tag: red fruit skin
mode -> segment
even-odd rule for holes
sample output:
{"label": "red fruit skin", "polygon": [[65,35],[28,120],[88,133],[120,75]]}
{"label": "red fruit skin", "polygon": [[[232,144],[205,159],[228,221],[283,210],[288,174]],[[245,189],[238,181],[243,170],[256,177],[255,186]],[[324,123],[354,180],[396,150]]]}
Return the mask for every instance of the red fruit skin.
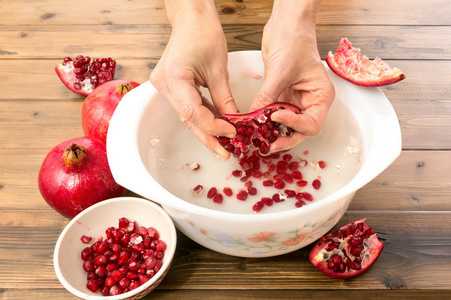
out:
{"label": "red fruit skin", "polygon": [[352,78],[344,75],[343,73],[334,62],[334,55],[330,52],[326,58],[326,62],[330,68],[335,74],[344,79],[354,84],[361,86],[374,87],[383,86],[395,83],[404,79],[405,79],[405,75],[404,73],[400,71],[395,73],[393,77],[387,78],[381,80],[375,81],[359,81],[355,80]]}
{"label": "red fruit skin", "polygon": [[85,136],[96,138],[106,142],[107,134],[110,121],[115,110],[124,95],[132,89],[140,85],[139,83],[127,80],[112,80],[99,86],[92,92],[88,96],[85,100],[82,107],[82,125]]}
{"label": "red fruit skin", "polygon": [[338,230],[344,229],[350,225],[359,223],[363,223],[366,229],[370,228],[364,223],[366,219],[360,219],[362,220],[355,221],[341,227],[322,237],[312,249],[309,255],[309,259],[316,268],[324,274],[333,278],[338,279],[343,279],[355,277],[361,274],[367,270],[373,265],[380,255],[384,247],[384,246],[378,239],[375,234],[371,236],[370,242],[370,246],[369,255],[370,259],[363,262],[360,270],[349,270],[343,273],[336,273],[330,270],[327,266],[326,262],[323,257],[323,254],[329,243],[323,243],[324,239],[325,240]]}
{"label": "red fruit skin", "polygon": [[[62,215],[68,218],[72,218],[85,209],[94,204],[107,199],[117,197],[123,196],[127,190],[115,182],[108,164],[106,152],[106,144],[102,141],[88,137],[82,137],[69,140],[62,143],[53,148],[47,155],[42,164],[38,176],[38,184],[41,195],[50,206]],[[78,168],[71,169],[66,166],[62,157],[64,150],[73,143],[81,145],[86,149],[86,156],[83,160],[83,165]]]}
{"label": "red fruit skin", "polygon": [[73,83],[76,81],[74,72],[64,72],[64,66],[61,64],[57,64],[55,67],[55,71],[58,76],[65,86],[71,91],[75,93],[80,95],[85,96],[89,95],[89,92],[83,89],[77,90],[73,87]]}

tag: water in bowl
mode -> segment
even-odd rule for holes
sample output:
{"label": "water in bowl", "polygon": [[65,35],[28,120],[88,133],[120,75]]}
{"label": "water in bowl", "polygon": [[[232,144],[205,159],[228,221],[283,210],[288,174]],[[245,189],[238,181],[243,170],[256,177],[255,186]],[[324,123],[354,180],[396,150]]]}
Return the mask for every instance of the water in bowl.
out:
{"label": "water in bowl", "polygon": [[[155,179],[166,189],[173,194],[182,199],[196,205],[220,211],[247,214],[253,213],[252,206],[263,197],[269,197],[283,190],[263,186],[261,179],[250,178],[257,190],[257,195],[248,197],[246,201],[236,200],[236,193],[241,189],[245,189],[244,184],[240,179],[230,175],[233,171],[241,168],[237,159],[232,156],[229,160],[224,161],[198,141],[189,129],[182,125],[174,127],[167,138],[167,132],[160,136],[154,135],[150,137],[148,160],[149,164],[148,168]],[[360,134],[350,118],[341,118],[339,113],[330,114],[320,134],[307,140],[284,154],[288,153],[293,156],[293,160],[304,159],[309,163],[304,167],[298,168],[309,183],[305,188],[296,188],[295,184],[287,185],[284,189],[296,189],[301,192],[308,192],[313,195],[314,201],[318,201],[343,187],[355,176],[360,169],[364,160],[362,149]],[[265,206],[259,213],[270,213],[292,209],[297,209],[295,205],[296,199],[288,199],[270,206]],[[207,198],[207,192],[212,187],[216,187],[218,191],[223,194],[223,202],[218,204]],[[191,192],[198,185],[202,185],[205,191],[199,196],[193,196]],[[312,187],[311,182],[318,177],[321,182],[321,187],[317,190]],[[223,193],[223,187],[230,187],[234,193],[230,198]],[[318,161],[326,161],[326,166],[323,170],[317,166]],[[193,170],[190,166],[194,162],[201,167],[197,170]],[[310,202],[305,201],[308,206]]]}

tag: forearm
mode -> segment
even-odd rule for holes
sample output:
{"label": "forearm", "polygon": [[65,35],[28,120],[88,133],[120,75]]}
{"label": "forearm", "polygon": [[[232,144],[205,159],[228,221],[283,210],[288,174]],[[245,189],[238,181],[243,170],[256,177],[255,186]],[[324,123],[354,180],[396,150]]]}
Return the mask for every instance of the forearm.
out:
{"label": "forearm", "polygon": [[219,23],[214,2],[213,0],[165,0],[165,5],[169,21],[172,26],[175,27],[181,23],[184,23],[188,21],[200,21],[207,20],[214,21]]}
{"label": "forearm", "polygon": [[308,30],[314,30],[318,13],[322,0],[274,0],[273,8],[269,23],[274,22],[282,22],[293,28],[301,26]]}

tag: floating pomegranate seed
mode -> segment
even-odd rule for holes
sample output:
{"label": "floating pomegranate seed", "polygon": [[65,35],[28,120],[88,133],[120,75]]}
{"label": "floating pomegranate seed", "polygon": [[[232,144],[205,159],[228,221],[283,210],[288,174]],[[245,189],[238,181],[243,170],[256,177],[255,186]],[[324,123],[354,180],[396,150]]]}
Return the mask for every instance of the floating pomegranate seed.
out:
{"label": "floating pomegranate seed", "polygon": [[263,181],[263,186],[268,187],[275,185],[273,184],[275,183],[271,180],[267,180]]}
{"label": "floating pomegranate seed", "polygon": [[290,162],[292,159],[294,157],[290,154],[287,154],[283,155],[282,159],[287,162]]}
{"label": "floating pomegranate seed", "polygon": [[92,239],[93,238],[85,235],[82,235],[81,240],[83,243],[88,244],[91,242]]}
{"label": "floating pomegranate seed", "polygon": [[241,201],[245,201],[248,197],[248,192],[244,190],[241,190],[236,194],[236,198]]}
{"label": "floating pomegranate seed", "polygon": [[297,208],[301,207],[305,205],[305,202],[301,200],[297,200],[295,204],[295,205]]}
{"label": "floating pomegranate seed", "polygon": [[249,187],[247,191],[249,195],[253,195],[252,196],[257,194],[257,189],[254,187]]}
{"label": "floating pomegranate seed", "polygon": [[284,190],[285,195],[286,193],[287,198],[294,198],[296,196],[296,192],[294,190],[290,190],[286,189],[287,190]]}
{"label": "floating pomegranate seed", "polygon": [[259,212],[264,206],[263,202],[259,201],[255,203],[252,208],[254,212]]}
{"label": "floating pomegranate seed", "polygon": [[283,180],[287,183],[292,183],[294,179],[293,180],[293,176],[287,173],[283,175]]}
{"label": "floating pomegranate seed", "polygon": [[231,197],[233,194],[233,192],[231,188],[227,187],[226,186],[223,190],[223,192],[226,196]]}
{"label": "floating pomegranate seed", "polygon": [[303,198],[307,201],[313,201],[314,199],[312,195],[311,194],[307,192],[303,192],[302,195],[303,193]]}
{"label": "floating pomegranate seed", "polygon": [[326,162],[325,162],[321,160],[321,161],[318,162],[318,166],[322,169],[324,169],[326,166]]}
{"label": "floating pomegranate seed", "polygon": [[203,192],[203,186],[201,185],[197,185],[197,186],[193,188],[190,192],[191,195],[195,197],[196,197],[200,196]]}
{"label": "floating pomegranate seed", "polygon": [[241,177],[243,173],[243,171],[239,170],[236,170],[232,171],[232,176],[237,177]]}
{"label": "floating pomegranate seed", "polygon": [[313,179],[312,185],[314,189],[318,190],[321,186],[321,181],[319,179],[315,179],[314,181]]}
{"label": "floating pomegranate seed", "polygon": [[212,189],[211,187],[207,194],[207,198],[211,199],[216,195],[217,191],[216,187],[212,187]]}
{"label": "floating pomegranate seed", "polygon": [[300,187],[304,187],[309,183],[305,180],[300,180],[296,182],[296,186]]}
{"label": "floating pomegranate seed", "polygon": [[281,195],[278,193],[277,193],[272,196],[272,200],[277,203],[282,202],[285,200],[279,196]]}
{"label": "floating pomegranate seed", "polygon": [[298,180],[302,180],[303,178],[303,176],[301,172],[297,170],[294,170],[291,174],[293,178],[294,179]]}
{"label": "floating pomegranate seed", "polygon": [[219,193],[217,193],[213,198],[213,202],[218,203],[216,204],[221,204],[223,201],[223,195]]}
{"label": "floating pomegranate seed", "polygon": [[285,184],[286,185],[284,181],[280,180],[279,180],[274,183],[274,187],[277,189],[281,189],[285,188]]}
{"label": "floating pomegranate seed", "polygon": [[271,198],[267,197],[263,197],[261,200],[262,203],[267,206],[272,206],[274,202],[275,201]]}
{"label": "floating pomegranate seed", "polygon": [[123,217],[119,219],[119,223],[118,224],[119,228],[123,228],[121,229],[127,228],[130,222],[127,218]]}
{"label": "floating pomegranate seed", "polygon": [[289,170],[293,171],[298,170],[299,166],[299,163],[297,161],[293,161],[289,163],[288,168]]}

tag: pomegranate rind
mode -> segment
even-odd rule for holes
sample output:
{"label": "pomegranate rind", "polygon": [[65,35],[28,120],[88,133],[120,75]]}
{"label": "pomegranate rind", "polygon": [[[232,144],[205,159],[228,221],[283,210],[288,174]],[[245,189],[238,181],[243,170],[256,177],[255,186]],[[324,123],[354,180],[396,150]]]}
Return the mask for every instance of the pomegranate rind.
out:
{"label": "pomegranate rind", "polygon": [[[384,247],[377,237],[376,233],[372,234],[366,241],[368,245],[368,252],[364,254],[365,258],[362,261],[361,269],[357,270],[347,268],[345,272],[339,273],[335,272],[328,268],[327,263],[323,255],[327,253],[326,249],[329,245],[331,241],[327,242],[332,237],[339,231],[347,228],[352,225],[362,223],[364,228],[363,232],[370,229],[365,223],[366,218],[350,223],[339,228],[322,237],[312,249],[309,255],[309,259],[316,268],[324,274],[336,279],[343,279],[356,277],[369,269],[376,261],[380,255]],[[345,239],[349,240],[352,236],[359,236],[351,234]]]}
{"label": "pomegranate rind", "polygon": [[70,68],[65,67],[61,64],[57,64],[55,67],[55,71],[58,76],[64,85],[71,91],[75,93],[80,95],[85,96],[89,95],[94,89],[93,87],[86,87],[79,90],[78,90],[74,88],[74,84],[76,81],[75,75]]}
{"label": "pomegranate rind", "polygon": [[[259,154],[264,156],[268,154],[270,146],[280,135],[290,136],[293,131],[291,128],[287,127],[282,124],[271,121],[271,114],[276,111],[282,109],[286,109],[294,112],[295,113],[301,113],[302,109],[290,103],[282,102],[276,102],[259,109],[246,114],[224,114],[221,118],[233,124],[237,129],[237,136],[234,138],[218,137],[219,143],[228,151],[235,155],[234,156],[239,157],[243,154],[247,153],[250,149],[252,143],[257,148],[259,148]],[[240,125],[243,134],[239,137],[239,130]],[[258,141],[259,146],[253,142]],[[264,128],[259,126],[264,126],[266,129],[259,131]]]}
{"label": "pomegranate rind", "polygon": [[366,56],[361,56],[361,50],[357,48],[352,47],[352,44],[345,38],[340,40],[340,44],[335,53],[329,52],[326,58],[326,62],[333,72],[342,78],[356,85],[373,87],[389,85],[405,79],[405,74],[399,69],[395,67],[393,68],[381,59],[376,57],[372,61]]}

